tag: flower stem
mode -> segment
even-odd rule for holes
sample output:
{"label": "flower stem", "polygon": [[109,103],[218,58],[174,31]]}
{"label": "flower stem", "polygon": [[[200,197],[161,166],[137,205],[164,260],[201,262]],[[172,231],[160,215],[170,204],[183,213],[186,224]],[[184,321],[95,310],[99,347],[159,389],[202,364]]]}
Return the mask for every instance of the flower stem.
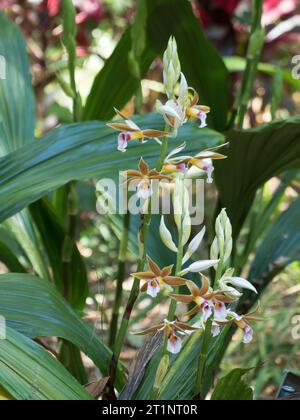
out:
{"label": "flower stem", "polygon": [[[194,400],[202,400],[201,390],[205,373],[208,354],[212,338],[212,334],[213,318],[211,317],[207,322],[205,329],[203,338],[203,342],[199,358],[197,375],[196,378],[195,390],[194,394],[195,394]],[[222,275],[223,266],[224,264],[222,259],[218,265],[214,283],[214,291]]]}
{"label": "flower stem", "polygon": [[254,84],[260,57],[265,38],[265,32],[261,24],[263,5],[263,0],[252,0],[253,4],[252,11],[253,9],[253,15],[250,39],[247,54],[247,63],[238,100],[238,127],[243,128],[244,121],[247,110],[248,104],[252,94],[252,88]]}
{"label": "flower stem", "polygon": [[119,314],[122,301],[123,293],[123,284],[125,275],[126,263],[126,258],[128,245],[130,225],[131,216],[129,212],[124,215],[123,222],[123,229],[122,236],[120,244],[118,260],[118,266],[117,285],[115,293],[115,297],[113,307],[112,317],[110,327],[109,347],[114,348],[117,331],[118,325]]}
{"label": "flower stem", "polygon": [[[136,301],[139,295],[140,285],[140,280],[134,278],[134,282],[129,297],[118,333],[115,344],[113,360],[114,371],[116,371],[117,365],[126,336],[129,324],[132,311]],[[137,271],[144,271],[146,263],[147,251],[147,245],[152,216],[151,215],[151,200],[150,200],[147,214],[144,215],[144,219],[140,231],[140,236],[142,245],[142,249],[140,257],[138,264]],[[159,173],[162,169],[168,148],[168,137],[165,137],[162,142],[159,159],[156,168]],[[111,382],[110,386],[113,387],[114,383],[114,373],[111,376]]]}

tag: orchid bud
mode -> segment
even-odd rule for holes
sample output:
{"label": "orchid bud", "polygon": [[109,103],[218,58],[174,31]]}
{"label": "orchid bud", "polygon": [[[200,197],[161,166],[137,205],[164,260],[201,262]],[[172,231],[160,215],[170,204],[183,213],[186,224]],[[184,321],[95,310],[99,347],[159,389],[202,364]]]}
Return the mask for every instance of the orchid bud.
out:
{"label": "orchid bud", "polygon": [[183,219],[182,228],[183,234],[182,241],[182,245],[185,246],[188,242],[190,238],[191,234],[191,218],[189,212],[186,212]]}
{"label": "orchid bud", "polygon": [[164,217],[162,217],[161,220],[160,228],[159,230],[162,241],[166,247],[172,251],[172,252],[177,253],[178,251],[178,249],[173,241],[172,236],[170,232],[167,228],[164,219]]}
{"label": "orchid bud", "polygon": [[213,260],[217,259],[219,258],[219,254],[218,241],[216,236],[211,246],[210,254],[210,258]]}
{"label": "orchid bud", "polygon": [[181,67],[178,55],[177,48],[177,44],[175,38],[171,37],[169,41],[167,49],[164,54],[163,61],[163,69],[164,67],[163,75],[164,83],[167,95],[169,99],[173,98],[175,94],[175,88],[181,74]]}
{"label": "orchid bud", "polygon": [[161,385],[168,371],[169,367],[169,355],[165,354],[162,358],[157,369],[155,380],[153,388],[156,398],[158,394],[161,387]]}
{"label": "orchid bud", "polygon": [[[232,226],[229,218],[228,217],[225,209],[223,209],[218,217],[216,221],[216,237],[218,249],[218,254],[221,259],[225,262],[228,260],[232,252],[233,243],[232,236]],[[215,256],[217,252],[216,244],[214,240],[213,246],[213,250],[211,250]]]}
{"label": "orchid bud", "polygon": [[[204,226],[203,228],[195,237],[190,243],[188,247],[188,249],[183,259],[183,264],[185,264],[199,248],[202,241],[204,237],[206,230],[206,229]],[[218,257],[217,255],[217,258],[211,258],[213,259],[217,259]]]}

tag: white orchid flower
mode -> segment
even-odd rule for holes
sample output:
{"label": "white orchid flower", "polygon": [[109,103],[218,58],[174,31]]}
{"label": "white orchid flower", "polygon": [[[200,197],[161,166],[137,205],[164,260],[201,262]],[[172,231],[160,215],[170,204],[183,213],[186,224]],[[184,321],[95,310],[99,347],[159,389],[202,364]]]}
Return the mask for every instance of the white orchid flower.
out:
{"label": "white orchid flower", "polygon": [[220,278],[219,284],[221,291],[225,292],[229,295],[236,298],[239,298],[243,295],[236,288],[249,290],[257,294],[258,293],[255,287],[247,280],[241,277],[233,277],[234,269],[230,268],[225,273],[221,279]]}

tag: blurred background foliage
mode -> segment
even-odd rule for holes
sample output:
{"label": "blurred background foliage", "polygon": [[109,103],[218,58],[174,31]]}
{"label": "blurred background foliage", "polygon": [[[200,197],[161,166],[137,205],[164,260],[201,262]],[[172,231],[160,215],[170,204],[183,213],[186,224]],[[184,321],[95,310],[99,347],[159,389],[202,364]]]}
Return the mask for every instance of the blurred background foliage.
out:
{"label": "blurred background foliage", "polygon": [[[256,339],[250,347],[241,347],[239,339],[234,339],[222,364],[222,374],[238,366],[260,366],[251,374],[257,398],[271,398],[275,394],[285,369],[290,369],[299,374],[300,340],[292,336],[293,319],[300,313],[300,264],[295,262],[277,276],[265,290],[261,300],[266,322],[258,325]],[[72,100],[64,94],[56,78],[58,72],[67,80],[68,75],[66,55],[61,43],[62,25],[59,14],[59,1],[25,1],[1,0],[1,6],[23,31],[30,59],[34,88],[38,106],[36,135],[40,136],[60,124],[72,122]],[[291,57],[299,54],[300,28],[300,12],[298,0],[265,0],[263,18],[267,33],[253,95],[246,118],[246,127],[253,128],[265,123],[300,114],[300,80],[293,79]],[[81,255],[86,259],[89,270],[90,289],[84,312],[86,318],[106,341],[114,293],[114,285],[112,279],[116,279],[118,240],[114,226],[96,212],[94,186],[79,183],[77,187],[80,200],[80,220],[78,244]],[[96,76],[112,54],[124,31],[132,21],[135,13],[135,2],[131,0],[74,0],[77,10],[78,37],[77,42],[78,67],[76,71],[77,85],[84,102],[88,96]],[[231,106],[237,93],[245,63],[249,26],[251,22],[251,2],[244,0],[194,0],[192,4],[194,12],[206,35],[223,57],[230,74]],[[143,93],[143,111],[150,111],[163,91],[161,76],[162,63],[156,58],[142,81]],[[254,208],[249,217],[240,237],[238,250],[243,250],[252,227],[251,216],[269,204],[281,184],[279,178],[272,178],[257,195]],[[299,197],[300,177],[297,173],[283,190],[268,221],[269,226]],[[155,320],[160,316],[157,307],[146,298],[141,296],[133,315],[133,322],[142,328],[148,324],[149,318]],[[21,248],[7,232],[2,233],[24,266],[28,266],[28,261]],[[141,344],[140,339],[131,337],[122,358],[130,361]],[[216,200],[215,188],[207,188],[207,211],[210,215]],[[98,375],[90,360],[85,355],[84,362],[89,369],[90,381]],[[128,253],[128,272],[134,271],[135,259]],[[125,282],[124,303],[130,289],[130,279]],[[255,255],[253,250],[245,268],[246,273]],[[131,100],[126,107],[128,111],[134,111],[134,104]],[[3,263],[1,272],[8,271]],[[46,344],[55,347],[55,342]]]}

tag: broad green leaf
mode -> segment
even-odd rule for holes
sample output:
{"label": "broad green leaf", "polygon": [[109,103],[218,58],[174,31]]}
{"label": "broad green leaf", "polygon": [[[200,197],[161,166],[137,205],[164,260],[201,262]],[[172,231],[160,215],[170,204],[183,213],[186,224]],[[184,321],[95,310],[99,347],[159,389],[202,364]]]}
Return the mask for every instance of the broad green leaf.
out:
{"label": "broad green leaf", "polygon": [[222,378],[217,385],[215,390],[212,396],[211,400],[218,401],[250,401],[254,399],[253,390],[244,382],[243,378],[249,370],[235,369],[229,373],[226,377]]}
{"label": "broad green leaf", "polygon": [[226,135],[230,143],[229,149],[224,151],[229,158],[220,163],[216,162],[216,177],[217,183],[220,193],[220,199],[222,207],[226,207],[232,222],[234,230],[234,235],[237,236],[244,222],[255,197],[256,191],[260,187],[271,178],[280,174],[287,169],[300,165],[300,144],[299,140],[300,132],[300,117],[294,117],[287,120],[276,122],[253,129],[241,131],[231,131]]}
{"label": "broad green leaf", "polygon": [[[0,314],[5,317],[8,326],[31,338],[54,336],[64,339],[74,344],[82,351],[91,358],[103,374],[108,374],[107,370],[109,366],[112,354],[110,350],[101,340],[94,329],[80,319],[76,313],[49,282],[27,274],[9,274],[0,276],[0,283],[1,287],[0,296]],[[123,379],[121,369],[118,374],[118,387],[122,387]]]}
{"label": "broad green leaf", "polygon": [[[31,144],[34,140],[35,110],[35,106],[25,42],[19,28],[12,22],[0,11],[0,56],[4,58],[6,65],[6,77],[3,81],[0,77],[0,157],[18,149],[27,144]],[[36,272],[40,275],[46,278],[48,277],[47,264],[45,259],[43,250],[39,247],[39,239],[34,227],[26,210],[7,221],[7,228],[13,232],[19,243],[26,252]]]}
{"label": "broad green leaf", "polygon": [[21,264],[16,256],[12,251],[7,245],[5,242],[0,242],[0,261],[2,261],[10,271],[14,272],[25,273],[26,271],[25,267]]}
{"label": "broad green leaf", "polygon": [[[89,178],[114,178],[121,171],[130,168],[136,168],[140,155],[152,165],[156,163],[159,152],[159,146],[154,140],[143,145],[133,141],[125,155],[117,151],[117,133],[100,123],[93,122],[72,125],[60,128],[48,134],[40,140],[13,153],[0,160],[0,185],[1,197],[0,222],[18,212],[23,208],[43,197],[49,192],[57,189],[72,180],[81,180]],[[176,147],[184,141],[187,141],[187,152],[193,154],[222,142],[223,136],[213,131],[206,129],[202,130],[196,125],[188,124],[181,131],[178,139],[170,139],[170,148]],[[136,122],[142,127],[147,127],[163,129],[164,123],[160,116],[151,114],[146,117],[136,118]]]}
{"label": "broad green leaf", "polygon": [[13,400],[13,397],[9,394],[8,394],[4,388],[0,386],[0,402],[1,400],[4,401]]}
{"label": "broad green leaf", "polygon": [[84,389],[52,355],[43,348],[28,338],[7,326],[7,338],[4,340],[0,340],[0,383],[5,389],[10,394],[17,400],[92,400],[92,398]]}
{"label": "broad green leaf", "polygon": [[8,231],[12,233],[17,240],[23,250],[28,257],[34,269],[38,275],[48,280],[50,277],[47,267],[47,259],[43,251],[42,252],[43,248],[40,241],[39,235],[26,208],[19,213],[15,215],[11,218],[5,221],[3,225]]}
{"label": "broad green leaf", "polygon": [[[63,296],[65,292],[63,279],[64,271],[62,261],[62,250],[65,234],[64,227],[54,210],[49,201],[45,199],[31,205],[30,208],[30,213],[35,224],[40,232],[41,240],[47,252],[51,267],[53,277],[57,287],[61,292]],[[82,311],[85,306],[86,299],[88,295],[88,279],[85,264],[75,244],[71,264],[71,274],[72,282],[68,286],[68,302],[77,310]]]}
{"label": "broad green leaf", "polygon": [[0,56],[4,57],[6,69],[6,77],[4,80],[0,78],[0,155],[4,155],[13,151],[34,140],[33,136],[35,123],[35,104],[34,100],[28,61],[25,43],[22,35],[18,27],[13,23],[0,11]]}
{"label": "broad green leaf", "polygon": [[[194,87],[200,94],[202,103],[209,105],[212,109],[212,119],[213,127],[224,131],[227,117],[229,84],[228,79],[228,73],[224,64],[217,52],[204,35],[199,21],[193,13],[189,0],[147,0],[148,8],[147,37],[146,47],[141,58],[141,73],[145,74],[156,56],[161,56],[166,48],[169,37],[173,34],[177,40],[179,56],[182,64],[182,69],[185,74],[190,85]],[[128,54],[131,50],[130,27],[126,32],[110,58],[95,80],[85,108],[84,117],[86,121],[95,119],[106,120],[114,115],[113,106],[121,108],[125,105],[136,91],[138,82],[132,74],[129,67]]]}
{"label": "broad green leaf", "polygon": [[[248,278],[258,289],[261,294],[270,283],[274,277],[278,274],[293,261],[299,260],[300,256],[300,200],[298,197],[288,210],[281,214],[269,230],[266,235],[256,253],[255,259],[252,264]],[[247,293],[243,303],[249,308],[255,303],[256,299]]]}
{"label": "broad green leaf", "polygon": [[[177,357],[171,356],[170,368],[162,384],[159,395],[159,399],[164,400],[188,400],[193,398],[199,356],[202,343],[202,333],[200,331],[195,333],[184,343],[184,347]],[[203,384],[203,393],[207,394],[211,385],[211,375],[219,361],[219,355],[223,354],[222,350],[227,343],[227,334],[228,328],[225,328],[221,335],[217,339],[213,340],[208,358],[207,373],[209,376],[209,384]],[[148,365],[144,378],[133,399],[140,400],[146,400],[150,398],[156,371],[161,355],[158,351],[155,356]]]}

